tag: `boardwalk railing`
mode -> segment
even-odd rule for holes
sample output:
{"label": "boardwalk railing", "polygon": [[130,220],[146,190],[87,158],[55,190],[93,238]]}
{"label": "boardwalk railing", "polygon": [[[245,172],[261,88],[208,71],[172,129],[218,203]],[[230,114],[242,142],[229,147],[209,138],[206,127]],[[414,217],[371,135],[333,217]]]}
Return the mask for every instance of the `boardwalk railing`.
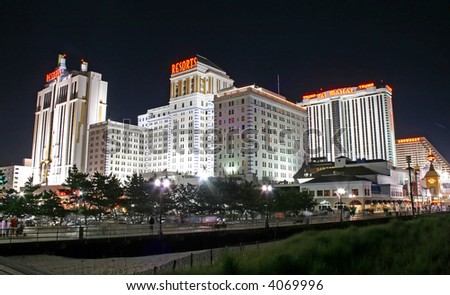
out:
{"label": "boardwalk railing", "polygon": [[[78,240],[89,239],[98,239],[155,235],[159,235],[159,224],[155,224],[152,231],[148,224],[113,224],[105,223],[103,224],[87,225],[71,227],[67,226],[52,226],[40,227],[34,226],[26,227],[21,234],[18,235],[10,229],[2,231],[3,236],[0,235],[0,244],[9,243],[39,242],[48,241]],[[225,228],[217,228],[200,224],[168,223],[162,225],[162,231],[164,235],[169,234],[212,231],[234,230],[263,228],[265,225],[264,220],[243,220],[236,222],[229,222]],[[340,217],[337,213],[332,215],[316,216],[305,217],[294,219],[271,219],[269,225],[271,228],[275,227],[290,226],[304,226],[312,224],[339,222]],[[382,218],[395,218],[396,215],[375,214],[364,216],[360,215],[344,218],[345,221],[353,221],[365,219]]]}

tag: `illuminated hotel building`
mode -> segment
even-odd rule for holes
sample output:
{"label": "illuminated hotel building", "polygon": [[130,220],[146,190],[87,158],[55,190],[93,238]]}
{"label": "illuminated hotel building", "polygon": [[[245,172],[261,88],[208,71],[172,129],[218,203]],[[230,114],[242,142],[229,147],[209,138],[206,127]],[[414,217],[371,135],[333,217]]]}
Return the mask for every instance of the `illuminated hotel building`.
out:
{"label": "illuminated hotel building", "polygon": [[168,105],[148,110],[145,114],[138,116],[138,126],[149,128],[145,141],[145,163],[144,172],[149,173],[154,172],[169,171],[195,175],[213,176],[214,155],[213,146],[214,112],[213,98],[215,94],[219,91],[233,86],[234,81],[219,67],[204,57],[199,55],[171,65],[170,90],[170,97]]}
{"label": "illuminated hotel building", "polygon": [[387,85],[377,86],[373,83],[356,86],[331,90],[315,94],[303,95],[303,100],[299,105],[306,107],[308,114],[309,146],[308,152],[311,158],[322,158],[328,161],[333,161],[336,157],[344,156],[354,160],[362,159],[371,160],[380,159],[389,161],[395,166],[397,161],[396,154],[392,98],[392,89]]}
{"label": "illuminated hotel building", "polygon": [[214,105],[216,137],[214,171],[216,176],[223,177],[239,175],[252,179],[249,175],[264,182],[279,182],[283,181],[292,182],[294,174],[298,171],[303,163],[304,153],[303,133],[306,129],[307,117],[305,109],[289,101],[283,96],[253,85],[219,92],[214,99]]}
{"label": "illuminated hotel building", "polygon": [[147,128],[139,127],[134,125],[107,120],[99,123],[93,124],[89,126],[88,166],[87,172],[92,176],[96,172],[106,175],[112,174],[123,181],[134,173],[141,174],[144,172],[145,163],[144,150],[144,142]]}
{"label": "illuminated hotel building", "polygon": [[421,169],[425,167],[429,167],[429,163],[426,159],[428,155],[433,154],[436,158],[433,164],[435,169],[440,172],[450,173],[450,164],[425,137],[416,137],[412,138],[405,138],[396,140],[397,166],[403,168],[407,168],[406,156],[411,156],[411,166],[419,166]]}
{"label": "illuminated hotel building", "polygon": [[32,151],[32,160],[33,180],[35,184],[59,185],[63,183],[67,177],[69,168],[76,165],[80,171],[85,172],[87,164],[87,136],[88,126],[105,120],[107,97],[107,82],[103,81],[101,74],[87,70],[87,63],[82,61],[80,71],[73,71],[69,72],[66,68],[66,62],[65,55],[60,55],[57,68],[46,76],[46,83],[45,88],[38,92],[35,115]]}
{"label": "illuminated hotel building", "polygon": [[[22,165],[16,165],[4,166],[0,167],[0,172],[4,172],[3,173],[7,182],[5,186],[6,190],[13,189],[19,193],[25,184],[32,175],[31,163],[31,159],[23,159]],[[0,189],[1,191],[1,184]]]}

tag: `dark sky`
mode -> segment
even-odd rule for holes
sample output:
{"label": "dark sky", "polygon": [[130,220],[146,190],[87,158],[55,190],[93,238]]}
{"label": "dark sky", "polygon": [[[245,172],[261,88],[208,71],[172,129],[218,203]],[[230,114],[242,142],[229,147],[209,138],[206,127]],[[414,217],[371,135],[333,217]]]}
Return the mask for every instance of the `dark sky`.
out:
{"label": "dark sky", "polygon": [[199,54],[206,56],[229,74],[237,86],[255,84],[277,92],[277,74],[280,78],[280,93],[295,102],[305,93],[384,80],[393,88],[394,115],[397,138],[412,136],[426,136],[445,157],[450,160],[450,13],[450,1],[430,1],[284,1],[280,0],[234,1],[227,0],[219,1],[28,1],[10,1],[0,1],[1,62],[0,121],[0,164],[19,163],[23,157],[31,157],[34,111],[37,92],[44,87],[45,75],[56,67],[58,53],[67,53],[68,70],[79,69],[79,60],[83,58],[89,62],[89,69],[103,74],[103,79],[108,82],[108,117],[113,120],[131,119],[135,123],[138,115],[145,113],[147,109],[168,103],[170,68],[171,63]]}

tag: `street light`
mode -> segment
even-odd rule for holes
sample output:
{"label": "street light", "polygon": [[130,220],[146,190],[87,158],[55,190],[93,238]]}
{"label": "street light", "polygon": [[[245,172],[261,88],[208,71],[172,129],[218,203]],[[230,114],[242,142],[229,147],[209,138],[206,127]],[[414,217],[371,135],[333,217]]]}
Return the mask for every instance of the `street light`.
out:
{"label": "street light", "polygon": [[344,221],[343,220],[343,210],[342,195],[344,195],[346,191],[342,188],[338,188],[337,192],[336,192],[339,198],[340,210],[340,222]]}
{"label": "street light", "polygon": [[412,187],[411,171],[413,168],[411,166],[411,156],[406,156],[406,161],[408,165],[409,177],[409,188],[412,210],[412,216],[414,217],[415,212],[414,201]]}
{"label": "street light", "polygon": [[272,190],[272,186],[270,185],[263,185],[262,188],[263,194],[267,195],[266,196],[266,215],[265,224],[265,228],[269,228],[269,214],[268,201],[269,195]]}
{"label": "street light", "polygon": [[162,182],[160,179],[156,179],[154,183],[155,185],[159,190],[159,236],[161,237],[163,233],[162,230],[162,197],[164,190],[168,188],[170,186],[170,182],[169,179],[165,178]]}

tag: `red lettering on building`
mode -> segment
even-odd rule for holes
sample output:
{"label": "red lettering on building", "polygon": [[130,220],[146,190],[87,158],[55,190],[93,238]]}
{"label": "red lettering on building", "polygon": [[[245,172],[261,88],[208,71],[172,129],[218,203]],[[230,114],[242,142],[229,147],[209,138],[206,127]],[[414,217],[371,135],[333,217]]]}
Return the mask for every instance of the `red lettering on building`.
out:
{"label": "red lettering on building", "polygon": [[180,62],[178,62],[174,64],[172,64],[171,68],[171,72],[172,74],[176,74],[182,72],[196,67],[197,65],[197,58],[195,57],[193,57]]}
{"label": "red lettering on building", "polygon": [[312,94],[308,95],[304,95],[302,98],[306,100],[309,99],[316,98],[317,95],[315,94]]}
{"label": "red lettering on building", "polygon": [[374,85],[374,83],[368,83],[366,84],[358,85],[358,88],[362,90],[363,89],[370,88],[368,87],[373,87]]}
{"label": "red lettering on building", "polygon": [[317,94],[317,98],[322,99],[335,96],[342,95],[355,93],[355,88],[351,87],[347,87],[347,88],[334,89]]}
{"label": "red lettering on building", "polygon": [[52,81],[53,80],[60,76],[62,73],[62,69],[58,69],[52,72],[47,74],[46,77],[46,82]]}

